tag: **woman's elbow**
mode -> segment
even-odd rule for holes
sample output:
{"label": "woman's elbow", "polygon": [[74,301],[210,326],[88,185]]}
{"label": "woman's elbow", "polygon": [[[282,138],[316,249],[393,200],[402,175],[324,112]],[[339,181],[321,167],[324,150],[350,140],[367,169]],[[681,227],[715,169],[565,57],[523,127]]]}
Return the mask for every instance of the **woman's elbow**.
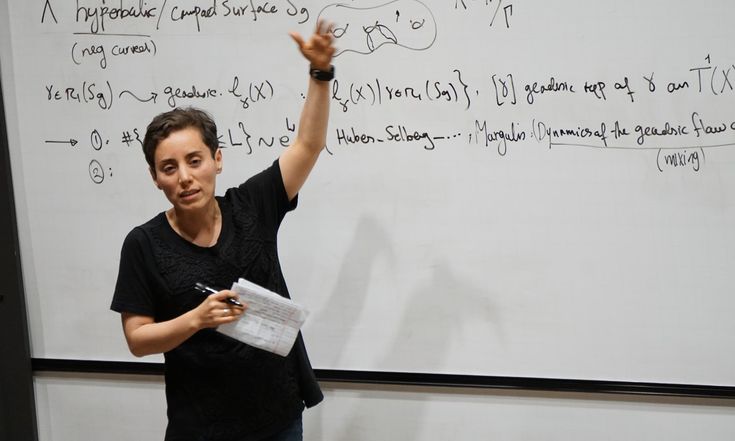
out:
{"label": "woman's elbow", "polygon": [[137,345],[133,343],[129,342],[128,343],[128,347],[131,354],[138,358],[139,358],[143,357],[147,355],[151,355],[151,353],[145,350],[141,345]]}

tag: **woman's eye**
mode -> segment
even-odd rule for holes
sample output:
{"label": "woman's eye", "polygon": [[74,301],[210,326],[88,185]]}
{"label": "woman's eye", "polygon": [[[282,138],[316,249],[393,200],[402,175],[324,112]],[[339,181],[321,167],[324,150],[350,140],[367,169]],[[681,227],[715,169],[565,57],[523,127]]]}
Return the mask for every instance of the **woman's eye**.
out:
{"label": "woman's eye", "polygon": [[171,166],[167,166],[162,169],[162,170],[164,174],[170,174],[175,171],[175,167]]}

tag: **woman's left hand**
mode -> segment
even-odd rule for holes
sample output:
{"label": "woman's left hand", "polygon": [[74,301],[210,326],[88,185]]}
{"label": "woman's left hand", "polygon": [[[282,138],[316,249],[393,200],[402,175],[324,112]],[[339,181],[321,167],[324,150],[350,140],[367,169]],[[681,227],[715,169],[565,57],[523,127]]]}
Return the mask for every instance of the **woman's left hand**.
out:
{"label": "woman's left hand", "polygon": [[333,45],[333,28],[332,24],[320,19],[317,24],[315,31],[307,42],[296,32],[289,33],[293,40],[297,43],[302,54],[310,63],[311,67],[324,71],[329,70],[333,56],[335,52],[335,48]]}

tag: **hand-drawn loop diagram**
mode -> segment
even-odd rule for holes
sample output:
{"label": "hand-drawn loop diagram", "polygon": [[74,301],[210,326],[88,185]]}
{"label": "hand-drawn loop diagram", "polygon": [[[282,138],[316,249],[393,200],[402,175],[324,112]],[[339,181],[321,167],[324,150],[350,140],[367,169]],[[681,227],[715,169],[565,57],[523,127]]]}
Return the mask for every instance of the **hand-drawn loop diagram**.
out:
{"label": "hand-drawn loop diagram", "polygon": [[319,14],[319,18],[326,17],[332,22],[338,23],[333,32],[337,45],[336,57],[345,52],[349,52],[368,55],[384,46],[395,45],[409,50],[420,51],[430,48],[435,42],[437,35],[437,26],[436,21],[430,9],[423,2],[416,0],[395,0],[390,2],[370,7],[358,7],[342,3],[329,5],[322,9]]}

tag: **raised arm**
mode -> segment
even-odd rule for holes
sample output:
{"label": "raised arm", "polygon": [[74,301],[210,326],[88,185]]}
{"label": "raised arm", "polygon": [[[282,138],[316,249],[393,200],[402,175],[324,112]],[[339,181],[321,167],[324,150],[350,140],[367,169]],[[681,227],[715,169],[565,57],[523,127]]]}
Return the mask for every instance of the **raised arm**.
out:
{"label": "raised arm", "polygon": [[[329,98],[330,85],[328,80],[319,80],[310,76],[306,100],[301,114],[298,131],[295,140],[283,153],[279,159],[279,163],[285,187],[289,200],[294,198],[305,182],[326,142],[327,126],[329,114]],[[335,50],[332,44],[333,40],[331,26],[323,21],[319,21],[313,35],[306,41],[296,32],[289,33],[297,44],[302,54],[310,63],[310,67],[323,72],[330,72],[332,58]]]}

